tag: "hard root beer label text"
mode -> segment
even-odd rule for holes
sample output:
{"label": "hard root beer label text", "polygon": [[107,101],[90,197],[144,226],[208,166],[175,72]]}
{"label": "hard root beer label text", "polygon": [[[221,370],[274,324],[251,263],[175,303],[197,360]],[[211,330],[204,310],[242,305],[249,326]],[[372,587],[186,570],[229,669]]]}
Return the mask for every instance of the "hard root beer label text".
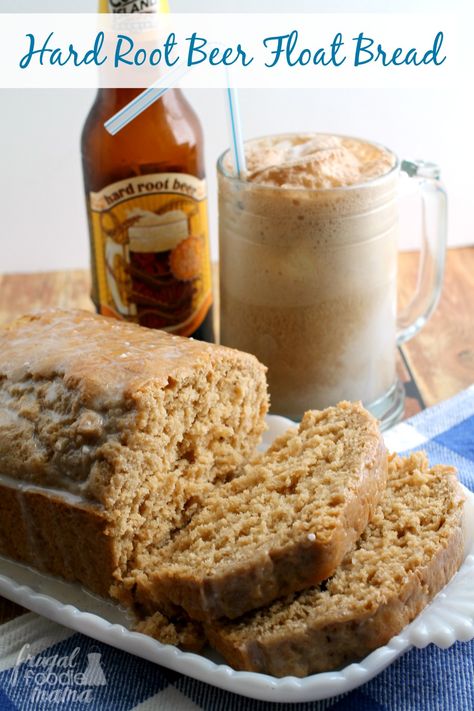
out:
{"label": "hard root beer label text", "polygon": [[94,288],[95,303],[101,313],[137,322],[144,326],[162,329],[185,336],[190,335],[201,325],[212,303],[210,260],[207,219],[206,182],[188,174],[168,173],[134,177],[108,186],[99,192],[89,194],[90,207]]}

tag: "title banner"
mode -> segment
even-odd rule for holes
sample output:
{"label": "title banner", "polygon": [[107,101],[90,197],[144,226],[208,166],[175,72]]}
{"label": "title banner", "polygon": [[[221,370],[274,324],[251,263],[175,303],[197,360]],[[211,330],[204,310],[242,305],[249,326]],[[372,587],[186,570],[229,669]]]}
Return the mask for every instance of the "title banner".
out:
{"label": "title banner", "polygon": [[189,88],[224,88],[230,85],[239,88],[341,88],[451,87],[458,81],[460,60],[455,17],[449,15],[419,14],[182,14],[169,15],[129,14],[108,15],[87,14],[2,14],[0,26],[0,88],[46,88],[147,87],[158,81]]}

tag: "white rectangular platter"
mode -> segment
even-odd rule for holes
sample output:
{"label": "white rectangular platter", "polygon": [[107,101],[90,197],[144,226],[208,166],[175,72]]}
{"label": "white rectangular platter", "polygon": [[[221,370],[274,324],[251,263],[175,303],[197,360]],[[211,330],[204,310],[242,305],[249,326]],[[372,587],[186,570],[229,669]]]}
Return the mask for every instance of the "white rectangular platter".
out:
{"label": "white rectangular platter", "polygon": [[[79,586],[37,572],[25,566],[0,557],[0,595],[58,623],[115,647],[217,687],[258,700],[285,702],[302,702],[327,698],[346,692],[367,682],[413,646],[423,647],[430,643],[446,648],[458,640],[465,641],[474,638],[474,504],[474,494],[465,489],[465,560],[460,570],[448,585],[416,619],[386,645],[376,650],[359,663],[349,665],[341,670],[312,675],[304,678],[287,677],[280,679],[261,674],[234,671],[209,649],[202,654],[187,653],[130,630],[131,620],[124,611],[112,603],[92,595]],[[294,423],[280,417],[269,416],[264,446],[268,446],[273,439]]]}

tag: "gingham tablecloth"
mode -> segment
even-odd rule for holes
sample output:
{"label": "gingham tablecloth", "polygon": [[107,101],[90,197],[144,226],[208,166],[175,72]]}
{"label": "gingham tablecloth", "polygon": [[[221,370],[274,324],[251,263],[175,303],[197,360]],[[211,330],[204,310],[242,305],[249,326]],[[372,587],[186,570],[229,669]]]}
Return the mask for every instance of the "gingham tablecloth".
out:
{"label": "gingham tablecloth", "polygon": [[[474,642],[456,644],[446,651],[431,645],[422,650],[413,649],[370,682],[348,694],[324,701],[302,704],[264,703],[226,692],[150,663],[62,627],[36,615],[30,613],[0,626],[0,711],[49,711],[53,709],[68,709],[90,711],[120,711],[156,709],[160,711],[282,711],[286,709],[313,711],[328,709],[335,711],[474,711]],[[474,491],[474,385],[450,400],[427,410],[394,428],[386,436],[388,446],[401,452],[421,448],[427,451],[432,463],[443,463],[455,465],[464,484]],[[83,674],[78,685],[76,678],[66,676],[49,685],[44,675],[52,672],[56,674],[76,674]]]}

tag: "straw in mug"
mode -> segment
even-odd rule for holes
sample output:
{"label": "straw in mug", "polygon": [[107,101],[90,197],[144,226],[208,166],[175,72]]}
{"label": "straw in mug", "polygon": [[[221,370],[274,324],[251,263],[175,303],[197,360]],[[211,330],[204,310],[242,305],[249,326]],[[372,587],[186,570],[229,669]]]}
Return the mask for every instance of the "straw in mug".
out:
{"label": "straw in mug", "polygon": [[227,90],[227,104],[231,138],[231,151],[233,158],[234,166],[236,175],[240,178],[244,178],[246,174],[246,162],[242,132],[239,104],[236,89],[230,87],[230,81]]}

